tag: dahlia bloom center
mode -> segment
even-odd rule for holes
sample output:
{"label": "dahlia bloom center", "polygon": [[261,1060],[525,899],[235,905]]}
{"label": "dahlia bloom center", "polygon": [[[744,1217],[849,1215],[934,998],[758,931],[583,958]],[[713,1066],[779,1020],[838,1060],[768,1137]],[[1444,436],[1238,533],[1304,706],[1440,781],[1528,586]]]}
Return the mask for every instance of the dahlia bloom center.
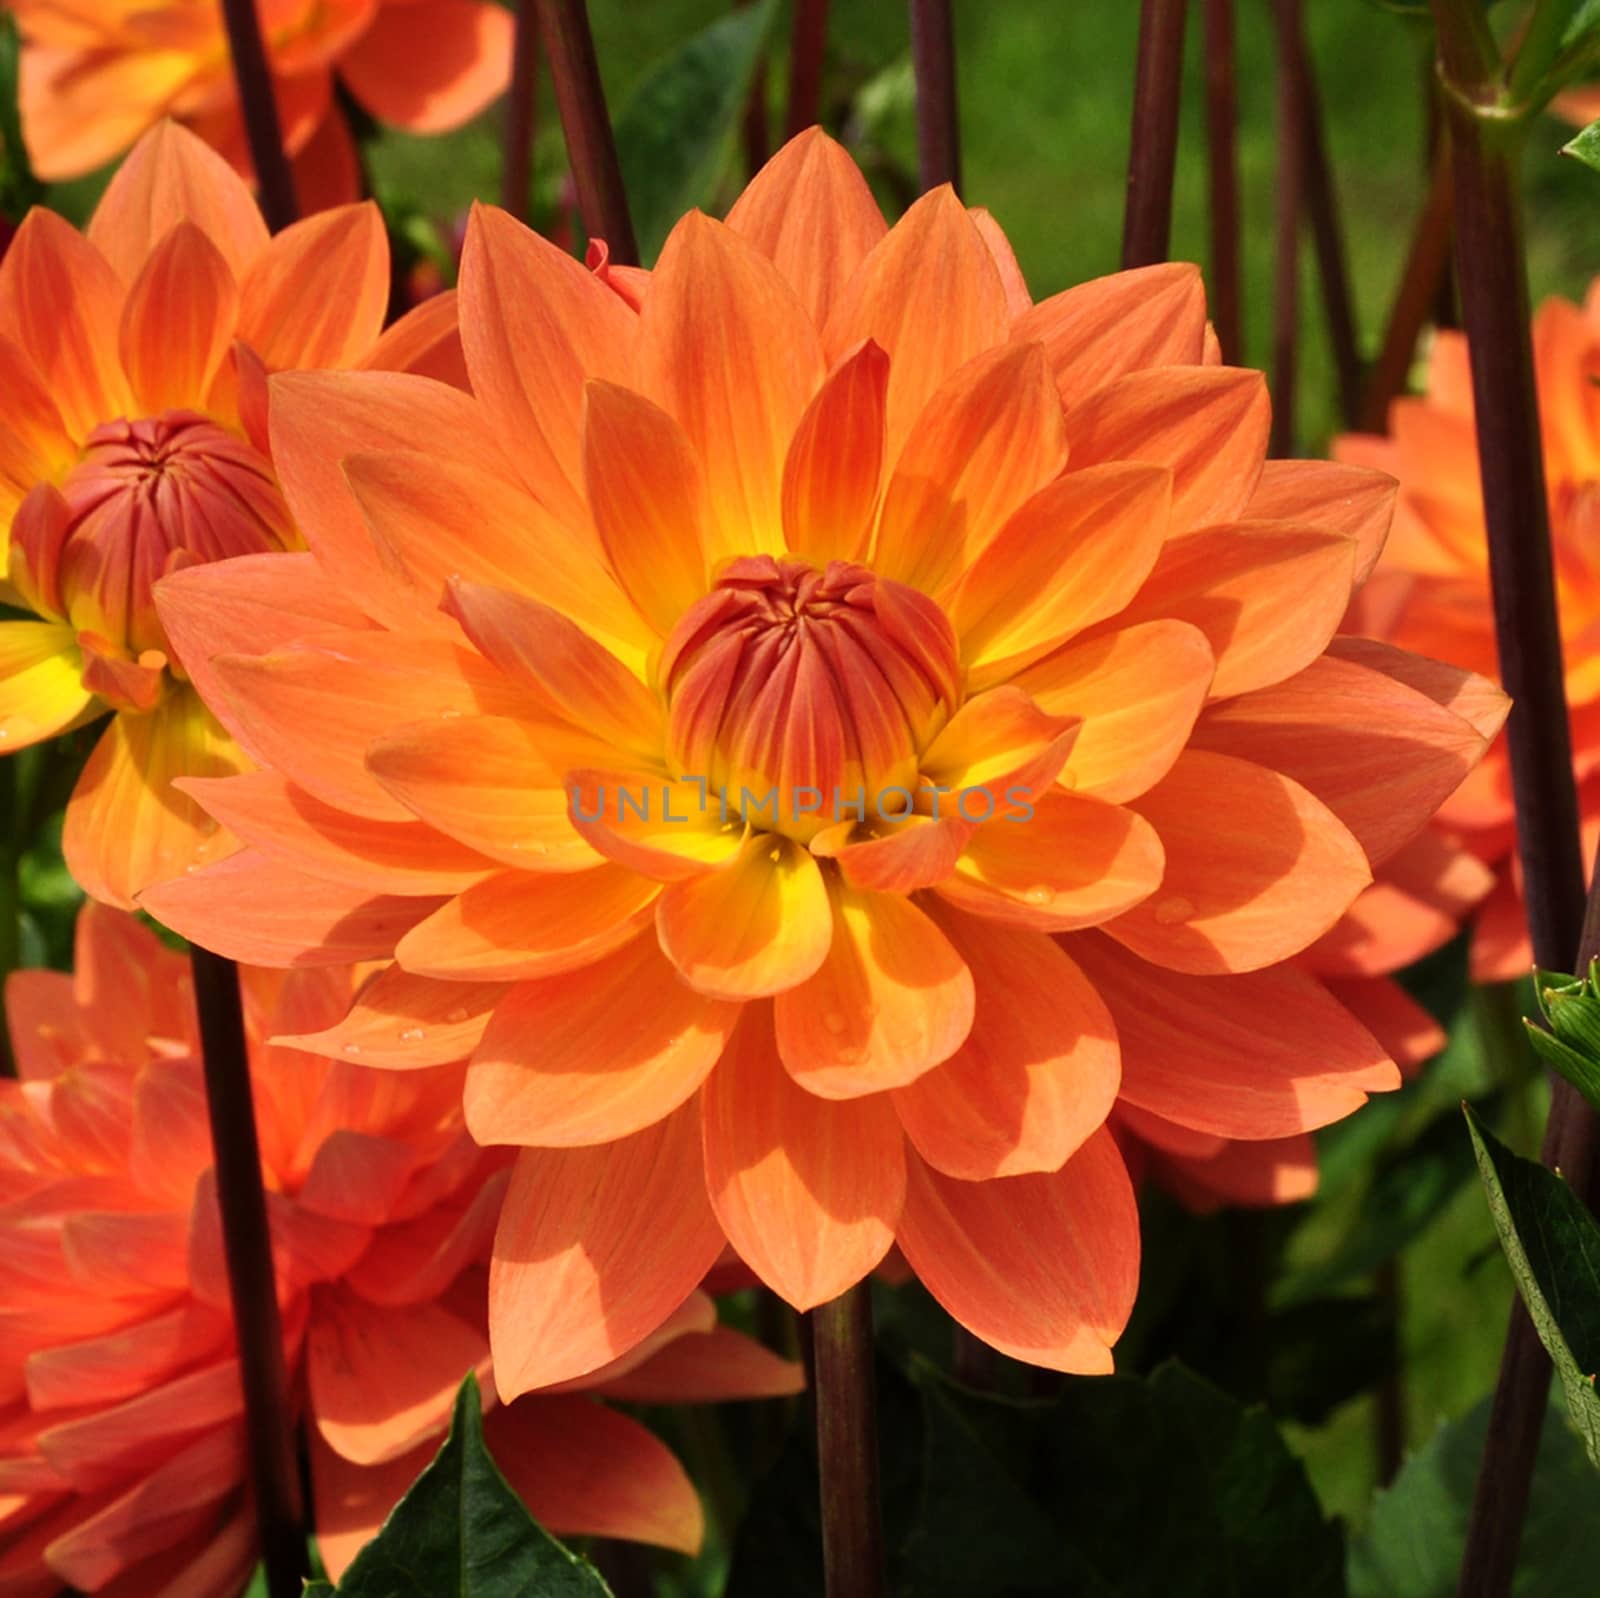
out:
{"label": "dahlia bloom center", "polygon": [[847,813],[910,810],[917,786],[919,757],[955,710],[961,692],[955,635],[939,606],[912,589],[877,577],[860,563],[834,560],[821,569],[801,559],[765,555],[739,558],[724,570],[710,593],[687,609],[666,641],[659,678],[668,701],[668,752],[679,776],[706,784],[751,823],[805,842]]}
{"label": "dahlia bloom center", "polygon": [[17,514],[11,557],[11,580],[41,614],[67,620],[79,635],[95,691],[130,708],[147,708],[160,691],[160,672],[170,664],[171,651],[151,597],[154,583],[181,567],[244,555],[281,551],[293,541],[293,525],[267,460],[246,441],[193,411],[169,410],[153,416],[102,423],[93,430],[57,489],[42,485]]}

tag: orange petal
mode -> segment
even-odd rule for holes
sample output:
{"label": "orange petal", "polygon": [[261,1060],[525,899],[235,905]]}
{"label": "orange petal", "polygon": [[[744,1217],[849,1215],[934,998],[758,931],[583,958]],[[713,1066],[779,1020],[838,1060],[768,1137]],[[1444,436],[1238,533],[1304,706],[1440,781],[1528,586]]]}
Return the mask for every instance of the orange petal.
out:
{"label": "orange petal", "polygon": [[1364,665],[1412,688],[1471,724],[1486,741],[1494,738],[1503,725],[1509,710],[1509,699],[1495,683],[1460,666],[1430,659],[1373,639],[1339,636],[1330,641],[1327,653],[1336,658]]}
{"label": "orange petal", "polygon": [[[954,808],[963,819],[983,821],[1015,804],[1025,804],[1027,795],[999,791],[1005,781],[1044,759],[1043,770],[1028,773],[1042,786],[1053,782],[1076,736],[1076,721],[1044,712],[1023,690],[1009,684],[969,697],[921,755],[921,772],[938,794],[957,793],[954,807],[946,800],[944,814]],[[986,803],[966,798],[970,794],[981,794]]]}
{"label": "orange petal", "polygon": [[659,891],[658,884],[615,866],[604,863],[589,871],[559,876],[505,870],[465,890],[411,930],[397,946],[397,957],[408,972],[450,980],[516,981],[553,975],[585,965],[627,942],[650,917]]}
{"label": "orange petal", "polygon": [[810,980],[779,995],[774,1003],[779,1052],[785,1066],[802,1088],[826,1098],[849,1099],[905,1084],[952,1056],[972,1026],[973,980],[956,950],[928,917],[908,899],[830,883],[834,925],[827,958]]}
{"label": "orange petal", "polygon": [[1000,346],[973,359],[937,390],[909,430],[887,486],[874,555],[875,571],[936,594],[991,543],[1011,516],[1066,464],[1061,408],[1039,345]]}
{"label": "orange petal", "polygon": [[462,337],[473,387],[497,435],[506,440],[521,479],[558,519],[577,530],[589,525],[582,497],[581,419],[586,379],[628,380],[637,319],[622,301],[568,254],[494,207],[474,206],[463,250],[460,283]]}
{"label": "orange petal", "polygon": [[1180,1125],[1215,1135],[1253,1139],[1285,1137],[1332,1123],[1360,1107],[1369,1093],[1399,1087],[1400,1075],[1377,1041],[1313,978],[1287,964],[1239,976],[1195,977],[1149,967],[1096,932],[1071,936],[1065,944],[1111,1010],[1122,1052],[1121,1099]]}
{"label": "orange petal", "polygon": [[463,1100],[468,1128],[480,1143],[562,1148],[606,1143],[659,1123],[691,1097],[717,1061],[739,1012],[736,1006],[701,997],[682,985],[648,933],[575,971],[518,984],[499,1002],[469,1068]]}
{"label": "orange petal", "polygon": [[1205,325],[1205,290],[1198,267],[1177,261],[1116,273],[1067,289],[1039,303],[1015,322],[1011,335],[1018,340],[1042,340],[1064,405],[1070,408],[1107,383],[1130,373],[1153,367],[1197,366],[1202,360]]}
{"label": "orange petal", "polygon": [[664,735],[664,708],[639,677],[559,611],[522,595],[459,579],[450,580],[447,606],[479,649],[510,678],[532,690],[550,711],[619,749],[653,760],[659,757]]}
{"label": "orange petal", "polygon": [[700,1152],[698,1107],[693,1104],[620,1142],[579,1149],[525,1149],[519,1154],[497,1231],[490,1277],[490,1332],[497,1389],[507,1402],[523,1392],[588,1373],[627,1351],[667,1319],[696,1286],[724,1247],[724,1238],[707,1199]]}
{"label": "orange petal", "polygon": [[1374,866],[1416,835],[1484,753],[1489,741],[1466,720],[1376,668],[1328,654],[1286,680],[1216,706],[1199,719],[1192,747],[1251,760],[1290,776],[1330,807],[1351,831]]}
{"label": "orange petal", "polygon": [[313,215],[284,229],[250,265],[240,283],[239,334],[272,369],[350,366],[370,348],[382,327],[390,290],[387,236],[376,203],[368,201]]}
{"label": "orange petal", "polygon": [[27,1359],[28,1404],[35,1410],[109,1404],[161,1386],[188,1367],[221,1354],[232,1338],[229,1318],[187,1298],[177,1308],[104,1335],[33,1352]]}
{"label": "orange petal", "polygon": [[1166,778],[1131,805],[1155,827],[1167,855],[1161,890],[1107,925],[1106,931],[1140,956],[1170,970],[1206,974],[1256,970],[1297,953],[1328,929],[1372,879],[1362,848],[1334,813],[1296,782],[1267,768],[1230,756],[1194,751],[1182,755]]}
{"label": "orange petal", "polygon": [[830,365],[866,339],[872,339],[891,357],[887,402],[888,456],[895,459],[912,424],[940,385],[965,362],[1006,339],[1009,321],[1004,285],[982,235],[953,192],[946,186],[921,197],[871,250],[835,302],[824,328],[824,346]]}
{"label": "orange petal", "polygon": [[802,1312],[835,1298],[869,1274],[891,1247],[905,1192],[904,1139],[889,1103],[880,1096],[833,1103],[797,1087],[778,1060],[769,1011],[754,1007],[747,1011],[725,1057],[704,1090],[702,1114],[706,1180],[719,1221],[739,1256],[780,1296]]}
{"label": "orange petal", "polygon": [[1029,1363],[1076,1373],[1103,1374],[1113,1369],[1111,1350],[1131,1311],[1138,1278],[1139,1226],[1133,1191],[1109,1131],[1096,1132],[1059,1171],[976,1182],[956,1181],[913,1159],[909,1164],[906,1203],[897,1242],[920,1280],[958,1322],[999,1351]]}
{"label": "orange petal", "polygon": [[712,515],[720,530],[716,546],[728,553],[782,552],[780,489],[784,458],[797,424],[824,375],[817,333],[798,300],[769,260],[727,227],[693,211],[676,225],[663,247],[640,318],[636,385],[677,419],[701,457]]}
{"label": "orange petal", "polygon": [[1170,468],[1173,473],[1172,521],[1175,532],[1229,521],[1241,515],[1261,473],[1271,414],[1265,383],[1259,372],[1230,368],[1191,367],[1136,371],[1115,379],[1076,401],[1069,417],[1068,436],[1075,469],[1114,460],[1136,460]]}
{"label": "orange petal", "polygon": [[267,245],[269,234],[247,186],[234,170],[202,140],[176,122],[165,119],[146,132],[118,168],[88,223],[86,235],[125,282],[131,284],[158,243],[180,222],[194,223],[220,252],[236,280]]}
{"label": "orange petal", "polygon": [[176,224],[149,256],[129,292],[121,320],[119,344],[122,364],[139,405],[145,413],[196,406],[206,393],[232,341],[240,293],[227,262],[198,226],[187,220]]}
{"label": "orange petal", "polygon": [[31,357],[12,338],[0,336],[0,390],[6,394],[5,413],[0,418],[0,522],[8,526],[20,503],[36,485],[55,478],[76,456],[76,447],[68,437],[58,409]]}
{"label": "orange petal", "polygon": [[1054,791],[1037,797],[1032,816],[1016,815],[980,829],[970,841],[954,874],[939,883],[937,892],[952,904],[988,920],[1045,931],[1067,931],[1103,923],[1141,903],[1161,886],[1165,857],[1160,838],[1148,822],[1134,811],[1090,796]]}
{"label": "orange petal", "polygon": [[690,987],[711,997],[736,1001],[776,994],[811,978],[825,958],[833,928],[826,887],[816,861],[797,842],[777,835],[756,833],[747,838],[737,854],[719,869],[674,883],[660,898],[656,916],[661,948]]}
{"label": "orange petal", "polygon": [[332,1027],[316,1033],[290,1033],[275,1040],[298,1050],[394,1069],[429,1067],[465,1059],[480,1040],[494,1005],[505,990],[504,984],[491,982],[440,981],[414,976],[393,964],[377,974],[361,989],[347,1015]]}
{"label": "orange petal", "polygon": [[1211,697],[1222,698],[1282,681],[1320,655],[1340,622],[1349,599],[1357,545],[1349,536],[1290,523],[1239,523],[1184,534],[1169,541],[1144,586],[1118,619],[1120,624],[1160,618],[1178,618],[1200,628],[1209,638],[1216,664]]}
{"label": "orange petal", "polygon": [[693,1331],[672,1338],[644,1361],[617,1376],[594,1384],[591,1391],[628,1402],[679,1404],[794,1395],[805,1389],[804,1365],[782,1357],[731,1327],[718,1326],[706,1331]]}
{"label": "orange petal", "polygon": [[1002,679],[1065,638],[1117,613],[1132,600],[1154,565],[1166,536],[1172,477],[1166,469],[1133,463],[1116,463],[1069,473],[1032,496],[1013,515],[964,576],[949,608],[965,661],[978,686]]}
{"label": "orange petal", "polygon": [[307,1443],[318,1550],[330,1580],[340,1581],[359,1552],[375,1538],[389,1514],[437,1453],[437,1441],[432,1439],[404,1455],[376,1467],[351,1464],[328,1446],[313,1427]]}
{"label": "orange petal", "polygon": [[329,806],[272,771],[257,771],[219,779],[181,779],[179,787],[232,832],[268,856],[370,892],[431,894],[459,892],[485,877],[494,867],[480,855],[420,822],[375,821]]}
{"label": "orange petal", "polygon": [[257,758],[328,804],[374,821],[406,821],[414,818],[366,769],[365,752],[387,733],[427,717],[441,720],[507,711],[524,698],[503,676],[471,652],[446,642],[371,631],[319,632],[315,642],[258,656],[225,654],[214,657],[211,667],[223,693],[217,702],[228,724]]}
{"label": "orange petal", "polygon": [[602,856],[660,882],[676,882],[713,871],[731,861],[741,846],[743,831],[721,795],[714,802],[703,779],[674,780],[646,774],[579,770],[569,773],[569,815],[578,833]]}
{"label": "orange petal", "polygon": [[1213,658],[1206,638],[1195,626],[1163,619],[1107,633],[1056,652],[1020,673],[1014,682],[1050,714],[1081,716],[1078,734],[1069,751],[1063,777],[1077,791],[1120,803],[1138,796],[1163,777],[1186,744],[1211,684]]}
{"label": "orange petal", "polygon": [[905,894],[943,882],[950,875],[978,824],[951,813],[951,803],[939,793],[932,802],[945,810],[939,818],[913,813],[887,820],[877,829],[881,835],[840,844],[821,835],[811,843],[813,853],[836,860],[846,881],[856,888]]}
{"label": "orange petal", "polygon": [[1385,473],[1360,466],[1326,461],[1268,460],[1244,513],[1247,519],[1291,521],[1341,532],[1353,538],[1357,546],[1355,584],[1365,583],[1382,551],[1394,510],[1397,484]]}
{"label": "orange petal", "polygon": [[680,617],[706,591],[708,510],[702,472],[687,438],[672,417],[645,398],[619,386],[597,381],[587,384],[583,427],[584,483],[598,534],[620,586],[659,635],[668,636]]}
{"label": "orange petal", "polygon": [[123,289],[109,263],[68,222],[52,212],[36,206],[28,213],[0,261],[0,330],[31,358],[73,439],[82,440],[98,423],[136,412],[117,354]]}
{"label": "orange petal", "polygon": [[697,1491],[671,1451],[639,1421],[578,1396],[535,1394],[497,1410],[486,1420],[485,1439],[510,1484],[540,1524],[561,1537],[595,1536],[647,1543],[692,1555],[699,1551],[704,1531],[703,1513]]}
{"label": "orange petal", "polygon": [[771,259],[817,326],[822,327],[853,273],[887,229],[867,184],[847,150],[816,126],[791,138],[752,179],[727,215],[727,225]]}
{"label": "orange petal", "polygon": [[[937,1171],[967,1181],[1058,1170],[1105,1121],[1116,1098],[1120,1071],[1116,1034],[1109,1012],[1081,971],[1053,940],[1037,933],[986,926],[947,912],[939,920],[971,970],[975,988],[974,1021],[966,1042],[949,1061],[892,1094],[896,1113],[917,1151]],[[1048,1002],[1017,1001],[1022,993],[1049,994]]]}
{"label": "orange petal", "polygon": [[93,897],[128,910],[147,889],[221,857],[234,848],[234,840],[173,784],[180,778],[230,776],[244,765],[241,753],[190,689],[171,690],[156,709],[148,713],[120,712],[114,715],[79,777],[67,809],[62,840],[63,853],[75,880]]}
{"label": "orange petal", "polygon": [[343,459],[357,453],[432,446],[438,439],[449,438],[451,460],[505,477],[511,468],[486,422],[485,408],[452,387],[407,372],[286,372],[271,378],[271,452],[290,511],[334,590],[347,595],[377,620],[415,632],[420,624],[414,596],[396,585],[376,547],[343,473]]}
{"label": "orange petal", "polygon": [[438,899],[377,895],[296,872],[253,850],[244,850],[206,871],[168,882],[145,893],[139,906],[176,932],[234,960],[269,966],[325,965],[388,957],[402,933],[438,906]]}
{"label": "orange petal", "polygon": [[502,7],[474,0],[414,0],[403,12],[379,6],[375,20],[339,59],[339,74],[360,104],[380,121],[416,134],[444,133],[463,125],[505,92],[510,79],[513,22]]}
{"label": "orange petal", "polygon": [[788,549],[817,563],[831,559],[856,560],[866,555],[877,505],[884,458],[885,406],[890,363],[882,350],[869,339],[843,358],[820,387],[800,421],[785,460],[782,488],[783,526]]}
{"label": "orange petal", "polygon": [[1326,977],[1327,989],[1374,1037],[1407,1078],[1414,1076],[1417,1068],[1443,1050],[1449,1041],[1448,1034],[1431,1013],[1418,1004],[1397,982],[1385,976]]}
{"label": "orange petal", "polygon": [[447,289],[431,295],[390,325],[357,364],[359,369],[408,372],[445,382],[464,391],[471,391],[460,334],[457,290]]}
{"label": "orange petal", "polygon": [[527,595],[558,610],[640,673],[656,640],[641,622],[589,544],[579,542],[521,488],[481,468],[417,450],[353,454],[343,461],[344,475],[395,582],[410,593],[419,615],[426,613],[435,625],[449,625],[436,614],[453,578]]}
{"label": "orange petal", "polygon": [[0,744],[10,751],[50,738],[81,720],[94,704],[94,696],[81,684],[82,665],[71,625],[39,621],[7,621],[0,624]]}
{"label": "orange petal", "polygon": [[465,1375],[474,1371],[481,1382],[488,1376],[488,1344],[484,1334],[438,1304],[415,1304],[402,1315],[367,1304],[353,1294],[335,1287],[319,1292],[306,1339],[307,1378],[317,1433],[337,1454],[358,1465],[375,1465],[397,1458],[444,1429]]}
{"label": "orange petal", "polygon": [[373,740],[367,752],[367,768],[404,807],[446,835],[491,858],[528,871],[563,873],[588,870],[599,863],[596,853],[568,821],[569,794],[559,769],[547,757],[548,747],[532,725],[500,716],[463,716],[403,726]]}
{"label": "orange petal", "polygon": [[1317,1160],[1315,1142],[1308,1134],[1286,1139],[1224,1142],[1218,1152],[1198,1159],[1172,1155],[1164,1161],[1161,1179],[1191,1209],[1206,1214],[1222,1205],[1260,1207],[1298,1202],[1314,1195],[1317,1187]]}
{"label": "orange petal", "polygon": [[986,207],[968,207],[968,213],[988,248],[1005,289],[1007,312],[1013,323],[1032,308],[1033,301],[1014,251],[1004,231]]}

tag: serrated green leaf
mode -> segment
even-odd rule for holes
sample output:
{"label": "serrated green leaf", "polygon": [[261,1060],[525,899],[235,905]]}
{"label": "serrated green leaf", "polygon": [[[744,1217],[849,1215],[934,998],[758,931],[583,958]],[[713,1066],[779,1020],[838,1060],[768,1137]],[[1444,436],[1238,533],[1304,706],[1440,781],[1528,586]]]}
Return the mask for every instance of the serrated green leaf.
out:
{"label": "serrated green leaf", "polygon": [[642,260],[652,262],[674,223],[688,210],[708,204],[724,172],[734,131],[748,97],[753,76],[776,12],[776,0],[763,0],[720,17],[688,40],[643,77],[620,110],[615,123],[616,145]]}
{"label": "serrated green leaf", "polygon": [[1564,1181],[1542,1165],[1515,1155],[1481,1125],[1469,1106],[1464,1109],[1492,1217],[1523,1301],[1560,1378],[1570,1414],[1595,1466],[1600,1469],[1600,1396],[1595,1387],[1595,1372],[1600,1369],[1600,1227]]}
{"label": "serrated green leaf", "polygon": [[458,1393],[450,1431],[439,1452],[388,1517],[376,1538],[359,1552],[336,1590],[339,1598],[610,1598],[609,1589],[594,1568],[542,1531],[501,1474],[484,1445],[479,1392],[475,1378],[469,1374]]}

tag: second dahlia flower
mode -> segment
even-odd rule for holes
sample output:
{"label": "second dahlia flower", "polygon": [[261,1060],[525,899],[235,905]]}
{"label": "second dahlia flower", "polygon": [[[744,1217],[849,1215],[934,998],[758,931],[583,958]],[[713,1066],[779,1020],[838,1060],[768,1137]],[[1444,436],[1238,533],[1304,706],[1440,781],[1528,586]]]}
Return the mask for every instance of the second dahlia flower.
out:
{"label": "second dahlia flower", "polygon": [[149,896],[156,914],[210,946],[261,962],[389,961],[344,1022],[297,1045],[407,1068],[470,1050],[464,1114],[480,1142],[519,1147],[493,1248],[490,1330],[502,1393],[573,1376],[615,1357],[672,1313],[726,1243],[791,1305],[815,1306],[855,1284],[895,1246],[955,1319],[1009,1355],[1062,1370],[1106,1371],[1136,1290],[1140,1236],[1131,1185],[1106,1121],[1115,1108],[1205,1139],[1283,1140],[1339,1118],[1400,1078],[1376,1036],[1299,964],[1482,754],[1486,736],[1456,708],[1480,689],[1467,673],[1333,634],[1386,532],[1392,487],[1380,474],[1326,463],[1264,462],[1269,407],[1260,375],[1217,365],[1197,272],[1181,265],[1110,276],[1033,305],[1000,230],[940,189],[888,229],[847,153],[815,130],[784,148],[721,223],[691,213],[626,298],[498,211],[475,214],[461,267],[462,329],[476,412],[445,416],[428,384],[384,390],[362,375],[286,376],[272,385],[273,451],[319,572],[299,601],[308,617],[342,595],[347,625],[261,652],[229,570],[183,572],[161,585],[161,611],[221,716],[267,769],[189,788],[249,849]]}
{"label": "second dahlia flower", "polygon": [[[21,1081],[0,1081],[0,1588],[15,1598],[50,1598],[64,1586],[137,1598],[237,1598],[258,1555],[246,1487],[243,1412],[186,962],[131,918],[91,904],[79,917],[76,973],[21,972],[8,979],[7,1008]],[[306,973],[244,972],[257,1107],[293,1407],[310,1425],[314,1522],[323,1558],[336,1578],[436,1451],[463,1375],[488,1370],[485,1264],[508,1162],[474,1144],[461,1125],[459,1068],[439,1067],[403,1076],[264,1045],[268,1033],[324,1024],[348,1008],[351,973],[331,968]],[[702,1535],[700,1502],[673,1454],[639,1423],[596,1399],[679,1402],[795,1391],[800,1371],[717,1322],[714,1304],[697,1290],[649,1342],[567,1392],[530,1395],[487,1416],[486,1434],[503,1472],[539,1519],[558,1532],[632,1538],[693,1552]]]}

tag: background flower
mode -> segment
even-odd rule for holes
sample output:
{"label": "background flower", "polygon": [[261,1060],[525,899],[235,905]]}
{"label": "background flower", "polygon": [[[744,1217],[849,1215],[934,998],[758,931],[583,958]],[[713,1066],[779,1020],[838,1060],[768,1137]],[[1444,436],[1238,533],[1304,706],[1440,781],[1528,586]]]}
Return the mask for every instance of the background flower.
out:
{"label": "background flower", "polygon": [[[497,212],[477,212],[462,265],[463,339],[476,402],[423,382],[355,375],[278,379],[271,404],[280,471],[323,580],[356,597],[370,625],[309,639],[287,612],[263,654],[225,571],[182,573],[162,585],[162,613],[177,638],[204,617],[202,689],[269,771],[192,788],[251,848],[149,898],[162,918],[228,953],[284,964],[395,956],[343,1025],[301,1045],[420,1065],[469,1050],[466,1121],[481,1141],[522,1145],[496,1239],[491,1326],[502,1392],[578,1374],[618,1355],[672,1311],[729,1239],[762,1280],[800,1308],[837,1296],[897,1245],[956,1320],[1014,1356],[1067,1370],[1106,1370],[1137,1280],[1137,1213],[1106,1119],[1115,1102],[1207,1138],[1281,1141],[1340,1117],[1400,1078],[1379,1041],[1293,960],[1327,932],[1479,757],[1486,734],[1459,710],[1486,693],[1467,673],[1332,635],[1387,529],[1390,488],[1377,474],[1327,463],[1264,462],[1268,405],[1259,375],[1218,366],[1194,269],[1168,266],[1096,281],[1034,306],[994,222],[936,190],[888,231],[849,157],[815,131],[780,152],[721,224],[690,214],[627,300]],[[696,813],[689,778],[760,790],[909,788],[916,813],[898,825]],[[931,787],[1032,794],[1031,820],[999,800],[987,820],[932,813]],[[691,826],[621,814],[616,794],[670,788]]]}
{"label": "background flower", "polygon": [[[257,1556],[245,1485],[241,1401],[185,959],[130,918],[91,904],[79,918],[76,973],[17,972],[8,980],[7,1005],[21,1081],[0,1081],[0,1539],[6,1592],[52,1594],[62,1585],[141,1597],[237,1593]],[[394,1074],[266,1044],[272,1033],[325,1024],[348,1008],[352,973],[328,967],[310,973],[245,972],[253,1074],[293,1401],[312,1425],[312,1476],[320,1550],[337,1576],[434,1453],[463,1375],[488,1372],[485,1263],[508,1160],[476,1146],[462,1127],[458,1066]],[[669,1403],[797,1391],[799,1369],[717,1324],[714,1304],[699,1292],[634,1356],[573,1389],[494,1408],[486,1432],[504,1472],[542,1522],[560,1532],[641,1539],[692,1552],[702,1532],[699,1500],[673,1455],[636,1420],[595,1404],[599,1396]]]}

